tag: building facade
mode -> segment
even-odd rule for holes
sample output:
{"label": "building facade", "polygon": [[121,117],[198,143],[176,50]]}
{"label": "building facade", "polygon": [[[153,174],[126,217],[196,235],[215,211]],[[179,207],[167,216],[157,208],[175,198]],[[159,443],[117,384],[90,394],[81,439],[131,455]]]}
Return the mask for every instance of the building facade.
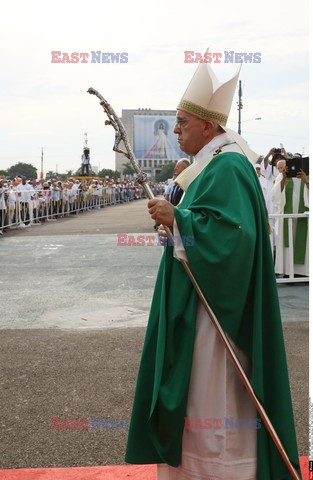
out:
{"label": "building facade", "polygon": [[[160,172],[163,166],[171,162],[176,162],[179,158],[187,156],[180,150],[177,140],[177,136],[173,132],[174,127],[176,120],[176,110],[129,109],[123,109],[121,119],[128,136],[129,142],[133,150],[139,166],[149,179],[154,179],[156,175]],[[123,154],[115,153],[115,169],[122,172],[128,162],[127,158]]]}

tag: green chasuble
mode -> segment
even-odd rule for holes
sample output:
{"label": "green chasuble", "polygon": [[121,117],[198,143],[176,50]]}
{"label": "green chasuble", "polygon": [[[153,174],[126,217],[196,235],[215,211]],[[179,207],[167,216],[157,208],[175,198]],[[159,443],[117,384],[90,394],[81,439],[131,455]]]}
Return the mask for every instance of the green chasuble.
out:
{"label": "green chasuble", "polygon": [[[306,217],[297,219],[295,239],[294,248],[294,264],[303,265],[305,264],[305,260],[307,244],[308,220]],[[293,212],[293,192],[294,184],[292,178],[287,178],[285,189],[286,201],[284,209],[284,214],[295,213],[303,213],[309,209],[304,205],[304,190],[305,186],[303,181],[301,181],[300,190],[299,204],[297,212]],[[284,247],[289,249],[288,221],[288,219],[284,219],[284,226],[283,224],[284,232]]]}
{"label": "green chasuble", "polygon": [[[205,296],[223,328],[250,359],[252,364],[252,386],[273,424],[292,463],[298,468],[298,456],[283,336],[266,212],[260,183],[252,165],[247,158],[238,153],[229,152],[218,154],[190,184],[180,205],[173,210],[181,236],[194,239],[184,245],[190,267]],[[164,463],[177,467],[181,458],[182,440],[193,354],[198,298],[188,277],[179,261],[173,257],[173,246],[167,246],[162,257],[156,282],[139,371],[127,446],[126,460],[129,464]],[[263,424],[257,432],[257,471],[259,480],[284,480],[292,478]]]}

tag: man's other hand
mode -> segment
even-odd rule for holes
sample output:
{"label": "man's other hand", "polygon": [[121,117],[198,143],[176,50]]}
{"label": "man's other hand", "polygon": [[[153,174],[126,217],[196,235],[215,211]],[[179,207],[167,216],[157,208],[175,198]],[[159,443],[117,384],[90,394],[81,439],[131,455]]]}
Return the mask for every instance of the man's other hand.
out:
{"label": "man's other hand", "polygon": [[159,237],[159,241],[162,246],[166,246],[168,238],[163,226],[164,225],[159,225],[158,231],[157,232]]}
{"label": "man's other hand", "polygon": [[169,227],[173,225],[174,219],[174,209],[173,205],[169,202],[163,199],[153,199],[148,202],[148,209],[149,213],[156,224],[162,224]]}

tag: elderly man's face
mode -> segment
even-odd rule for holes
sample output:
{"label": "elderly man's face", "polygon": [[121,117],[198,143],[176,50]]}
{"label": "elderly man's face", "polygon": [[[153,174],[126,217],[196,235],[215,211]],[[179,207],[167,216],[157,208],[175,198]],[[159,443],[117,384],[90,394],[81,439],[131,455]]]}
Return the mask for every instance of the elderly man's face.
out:
{"label": "elderly man's face", "polygon": [[186,168],[186,166],[183,162],[182,160],[179,160],[176,164],[174,171],[175,174],[178,175]]}
{"label": "elderly man's face", "polygon": [[180,146],[181,150],[188,154],[193,156],[197,154],[209,140],[204,134],[206,127],[208,124],[204,121],[186,112],[179,110],[178,109],[176,117],[176,123],[174,129],[174,133],[178,135],[178,142]]}
{"label": "elderly man's face", "polygon": [[276,165],[277,168],[280,173],[284,173],[286,168],[286,164],[285,160],[279,160]]}

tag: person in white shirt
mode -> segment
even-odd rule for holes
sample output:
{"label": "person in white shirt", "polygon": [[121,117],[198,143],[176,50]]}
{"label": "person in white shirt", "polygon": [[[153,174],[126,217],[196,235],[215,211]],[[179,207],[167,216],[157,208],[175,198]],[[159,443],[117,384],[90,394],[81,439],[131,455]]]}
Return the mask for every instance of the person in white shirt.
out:
{"label": "person in white shirt", "polygon": [[[298,172],[297,177],[287,178],[287,169],[285,160],[281,160],[276,164],[279,172],[274,184],[271,195],[274,209],[274,213],[282,214],[299,213],[303,213],[308,210],[309,204],[309,182],[307,177],[303,171]],[[293,263],[294,273],[298,275],[309,276],[309,239],[308,218],[300,218],[298,219],[293,219],[293,240],[294,254]],[[290,275],[289,242],[288,219],[279,218],[275,222],[276,245],[275,268],[276,275]]]}
{"label": "person in white shirt", "polygon": [[182,158],[177,161],[174,171],[174,186],[169,195],[168,201],[174,205],[174,207],[178,205],[181,199],[183,194],[183,190],[180,187],[175,181],[175,178],[184,170],[190,166],[190,161],[186,158]]}
{"label": "person in white shirt", "polygon": [[16,217],[17,199],[17,195],[18,195],[12,183],[9,187],[8,194],[8,225],[10,226],[16,223]]}
{"label": "person in white shirt", "polygon": [[32,200],[30,200],[30,206],[29,210],[30,214],[30,224],[36,223],[40,223],[38,219],[38,210],[39,206],[38,199],[38,192],[40,188],[38,183],[37,180],[33,179],[29,182],[32,188],[31,194]]}
{"label": "person in white shirt", "polygon": [[5,223],[6,211],[6,200],[5,196],[7,191],[7,185],[4,181],[0,179],[0,235],[4,234],[3,233],[3,229],[6,222]]}
{"label": "person in white shirt", "polygon": [[[276,167],[277,162],[281,159],[286,160],[287,156],[286,150],[283,148],[279,149],[271,148],[267,155],[266,155],[261,163],[261,173],[267,182],[267,186],[266,191],[267,191],[265,200],[267,209],[269,214],[273,214],[273,206],[271,196],[271,192],[276,178],[279,172]],[[270,156],[272,161],[269,163]]]}
{"label": "person in white shirt", "polygon": [[19,201],[20,222],[25,224],[23,225],[29,225],[30,221],[30,204],[31,200],[33,200],[32,192],[33,190],[32,186],[28,183],[26,183],[26,177],[22,175],[22,182],[18,185],[16,189],[18,193]]}
{"label": "person in white shirt", "polygon": [[259,180],[262,190],[264,197],[265,201],[266,200],[267,194],[267,182],[264,176],[261,172],[261,166],[260,164],[256,164],[255,167],[256,172],[258,176]]}
{"label": "person in white shirt", "polygon": [[84,175],[89,176],[90,159],[89,150],[90,149],[84,149],[84,153],[81,157],[82,173],[83,177]]}

